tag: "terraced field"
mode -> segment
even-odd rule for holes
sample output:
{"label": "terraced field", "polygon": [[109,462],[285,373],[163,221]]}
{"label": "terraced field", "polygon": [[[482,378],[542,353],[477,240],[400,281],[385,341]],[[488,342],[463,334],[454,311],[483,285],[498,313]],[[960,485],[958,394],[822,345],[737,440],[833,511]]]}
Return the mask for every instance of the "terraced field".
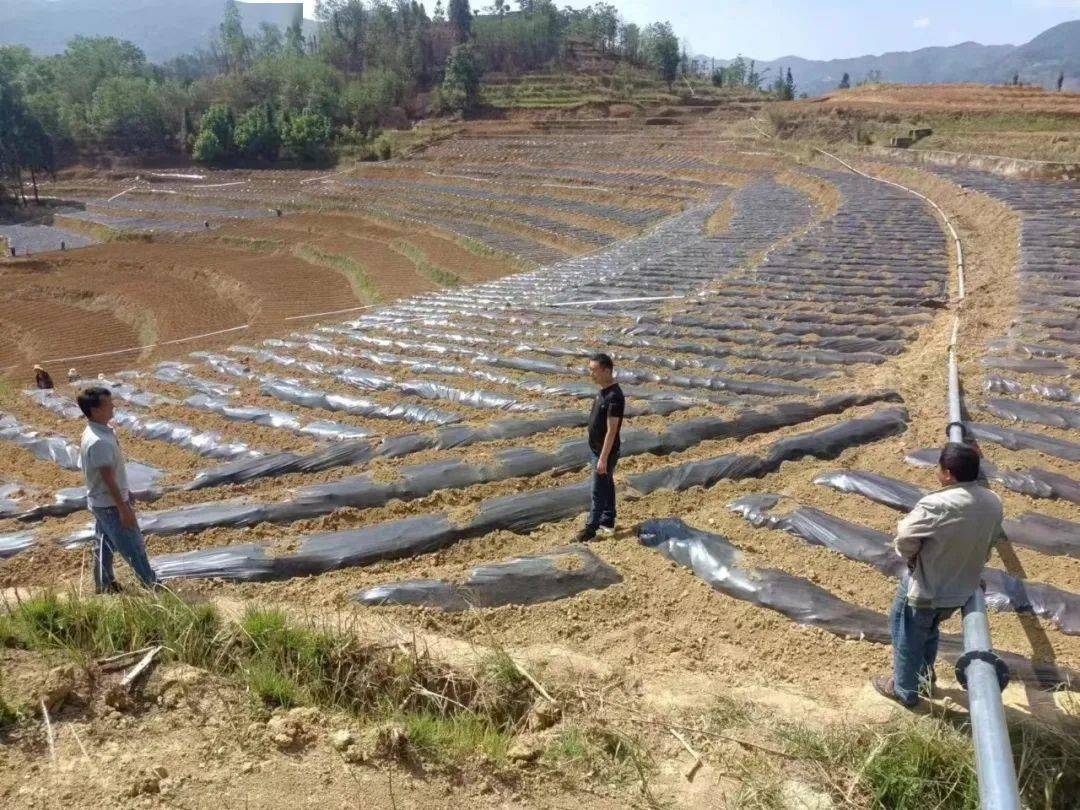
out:
{"label": "terraced field", "polygon": [[[567,657],[588,656],[647,700],[685,705],[713,689],[784,688],[837,708],[862,698],[867,672],[888,668],[886,613],[899,571],[888,546],[895,521],[934,481],[928,466],[945,427],[944,361],[956,289],[951,246],[934,211],[908,192],[824,163],[801,166],[717,133],[720,121],[707,118],[672,127],[463,134],[407,161],[331,175],[229,173],[199,187],[166,182],[123,195],[123,210],[176,223],[217,210],[209,234],[129,248],[192,254],[213,252],[218,294],[240,309],[269,301],[288,275],[294,309],[262,303],[237,319],[373,305],[367,309],[290,324],[266,317],[260,328],[167,360],[110,366],[127,453],[142,465],[142,523],[158,574],[208,598],[253,600],[370,615],[436,636]],[[1033,710],[1060,700],[1080,676],[1080,549],[1076,366],[1077,186],[943,170],[936,177],[908,169],[940,193],[970,252],[964,370],[971,431],[980,441],[1007,509],[1010,544],[987,574],[994,635],[1014,674],[1009,700]],[[6,489],[0,490],[0,583],[17,588],[79,580],[89,533],[71,453],[81,427],[67,386],[52,394],[14,397],[0,426]],[[586,375],[586,357],[600,348],[612,352],[631,409],[616,477],[621,491],[619,533],[587,547],[571,543],[588,504],[586,416],[594,390]],[[981,249],[1008,226],[1020,234],[1019,264]],[[109,249],[106,245],[50,259],[41,276]],[[993,227],[977,212],[958,185],[1000,216]],[[955,619],[942,646],[947,658],[961,651]],[[518,272],[500,274],[493,254],[513,254]],[[256,267],[298,266],[266,277],[259,296]],[[162,205],[158,191],[172,191],[183,206]]]}

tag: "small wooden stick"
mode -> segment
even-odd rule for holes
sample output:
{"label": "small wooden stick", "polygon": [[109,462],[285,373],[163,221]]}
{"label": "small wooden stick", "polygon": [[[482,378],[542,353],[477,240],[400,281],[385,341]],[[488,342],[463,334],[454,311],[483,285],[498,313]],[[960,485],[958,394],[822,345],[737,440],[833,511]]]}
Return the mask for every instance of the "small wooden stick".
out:
{"label": "small wooden stick", "polygon": [[525,669],[523,665],[511,657],[512,662],[521,675],[527,679],[530,683],[543,698],[549,702],[554,704],[556,702],[538,681]]}
{"label": "small wooden stick", "polygon": [[703,759],[689,744],[685,737],[674,729],[669,728],[669,732],[676,738],[687,752],[696,760],[684,774],[687,781],[692,781],[698,769],[704,765]]}
{"label": "small wooden stick", "polygon": [[55,741],[54,733],[47,707],[43,698],[41,698],[41,705],[43,717],[47,732],[47,738],[50,755],[50,759],[55,762],[56,758]]}
{"label": "small wooden stick", "polygon": [[75,729],[74,726],[69,726],[72,733],[83,754],[87,758],[89,758],[89,755],[87,751]]}
{"label": "small wooden stick", "polygon": [[155,657],[163,648],[162,646],[156,646],[149,651],[132,669],[127,672],[121,682],[121,686],[128,689],[134,682],[150,665]]}

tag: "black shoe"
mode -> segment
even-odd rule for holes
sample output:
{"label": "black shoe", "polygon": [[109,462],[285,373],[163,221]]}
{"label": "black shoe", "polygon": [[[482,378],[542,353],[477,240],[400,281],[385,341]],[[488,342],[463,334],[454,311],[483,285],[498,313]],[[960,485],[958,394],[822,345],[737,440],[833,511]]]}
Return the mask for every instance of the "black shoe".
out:
{"label": "black shoe", "polygon": [[114,581],[107,586],[98,590],[98,594],[119,594],[123,593],[123,589],[118,583]]}
{"label": "black shoe", "polygon": [[590,527],[584,527],[575,537],[575,542],[589,542],[595,539],[597,534],[596,530]]}

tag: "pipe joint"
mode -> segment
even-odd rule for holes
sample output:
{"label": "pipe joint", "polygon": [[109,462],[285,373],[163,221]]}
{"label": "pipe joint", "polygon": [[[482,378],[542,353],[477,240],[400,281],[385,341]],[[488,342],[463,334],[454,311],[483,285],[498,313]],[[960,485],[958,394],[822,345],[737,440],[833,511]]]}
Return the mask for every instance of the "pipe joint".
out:
{"label": "pipe joint", "polygon": [[968,690],[967,668],[975,660],[983,661],[992,665],[996,673],[1000,689],[1004,691],[1009,682],[1010,678],[1008,667],[1004,661],[991,650],[971,650],[963,654],[957,661],[955,665],[955,675],[957,680],[964,689]]}

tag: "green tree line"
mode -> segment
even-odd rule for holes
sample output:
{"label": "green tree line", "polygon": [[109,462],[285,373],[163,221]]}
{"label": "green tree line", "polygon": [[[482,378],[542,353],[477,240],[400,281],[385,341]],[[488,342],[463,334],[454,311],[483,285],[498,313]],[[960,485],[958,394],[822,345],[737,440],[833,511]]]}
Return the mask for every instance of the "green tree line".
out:
{"label": "green tree line", "polygon": [[666,22],[641,28],[622,22],[616,7],[601,2],[582,9],[558,9],[551,0],[521,0],[514,11],[502,0],[485,13],[475,14],[468,0],[437,0],[431,14],[417,0],[321,0],[315,34],[306,37],[299,19],[283,31],[268,24],[247,32],[233,0],[227,0],[216,38],[202,50],[153,65],[135,44],[111,37],[75,37],[61,54],[41,57],[20,46],[0,47],[0,182],[21,193],[23,179],[52,171],[56,163],[102,154],[146,155],[184,152],[207,164],[267,163],[282,159],[308,161],[325,158],[337,144],[370,142],[381,126],[404,126],[410,119],[432,113],[470,113],[478,106],[481,75],[488,71],[518,73],[549,68],[564,55],[569,38],[584,38],[601,51],[656,70],[669,84],[675,79],[679,61],[678,41]]}

